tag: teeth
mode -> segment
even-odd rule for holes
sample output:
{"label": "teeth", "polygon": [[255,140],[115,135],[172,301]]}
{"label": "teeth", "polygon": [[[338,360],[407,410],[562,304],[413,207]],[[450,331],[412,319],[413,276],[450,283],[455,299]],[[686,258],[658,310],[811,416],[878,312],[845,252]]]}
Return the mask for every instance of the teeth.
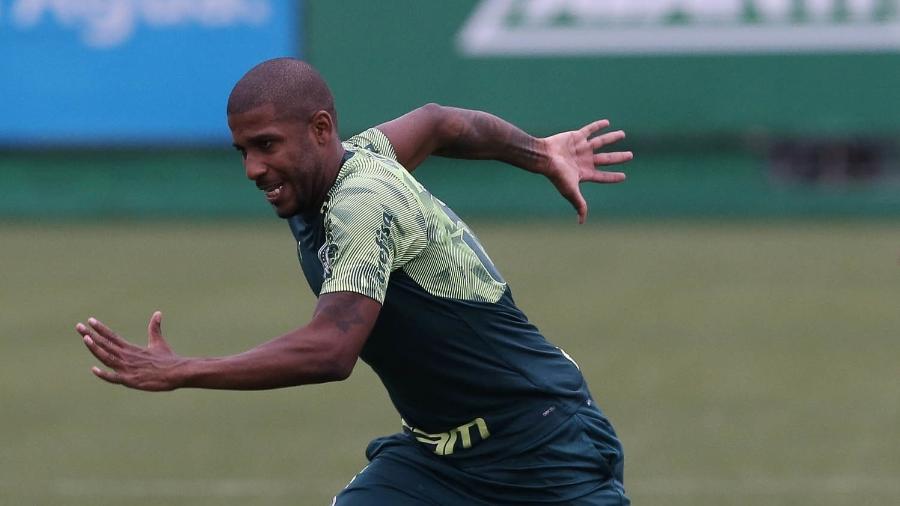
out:
{"label": "teeth", "polygon": [[283,188],[283,185],[278,185],[277,187],[271,190],[265,192],[266,198],[271,201],[272,201],[278,198]]}

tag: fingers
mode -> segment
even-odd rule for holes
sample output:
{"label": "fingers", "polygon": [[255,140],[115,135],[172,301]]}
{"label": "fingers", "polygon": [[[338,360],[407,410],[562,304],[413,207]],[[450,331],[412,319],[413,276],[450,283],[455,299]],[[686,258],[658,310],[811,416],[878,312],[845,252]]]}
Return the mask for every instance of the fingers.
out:
{"label": "fingers", "polygon": [[108,367],[116,369],[121,365],[121,358],[110,350],[101,345],[90,336],[83,336],[83,341],[91,353],[101,362]]}
{"label": "fingers", "polygon": [[113,384],[124,385],[125,383],[122,377],[118,374],[112,371],[106,371],[101,369],[97,367],[92,367],[91,371],[94,375],[103,380]]}
{"label": "fingers", "polygon": [[[171,362],[171,351],[163,339],[161,332],[161,312],[155,311],[151,317],[148,326],[148,332],[151,346],[147,348],[134,345],[118,336],[102,323],[94,318],[88,319],[88,325],[77,323],[76,328],[88,350],[107,368],[91,367],[92,374],[107,382],[141,390],[170,390],[175,388],[170,380],[158,372]],[[160,367],[160,360],[164,362]]]}
{"label": "fingers", "polygon": [[583,127],[579,130],[585,137],[589,137],[596,132],[609,126],[609,121],[605,119],[601,119],[588,124]]}
{"label": "fingers", "polygon": [[596,166],[611,165],[624,163],[633,159],[633,153],[630,151],[623,151],[625,152],[597,153],[593,155],[593,164]]}
{"label": "fingers", "polygon": [[107,355],[117,358],[121,358],[121,349],[113,343],[97,333],[92,329],[82,323],[77,323],[76,329],[91,352],[97,356],[96,350],[101,350]]}
{"label": "fingers", "polygon": [[[107,340],[82,323],[77,323],[76,329],[82,337],[83,342],[91,353],[102,363],[109,368],[116,369],[121,367],[121,357],[118,350]],[[115,384],[124,384],[120,375],[113,371],[107,371],[96,367],[92,367],[91,371],[96,376],[105,381]]]}
{"label": "fingers", "polygon": [[623,182],[626,178],[626,174],[619,172],[595,171],[593,172],[582,176],[582,181],[588,181],[597,183],[608,184]]}
{"label": "fingers", "polygon": [[122,349],[132,350],[132,351],[140,349],[139,347],[125,340],[120,337],[103,323],[95,318],[92,317],[88,319],[88,324],[95,333],[95,335],[102,337],[113,346]]}
{"label": "fingers", "polygon": [[111,342],[121,346],[126,343],[118,335],[101,322],[95,318],[92,317],[88,319],[88,325],[99,334]]}
{"label": "fingers", "polygon": [[596,150],[606,145],[612,144],[625,138],[626,136],[625,132],[621,130],[617,130],[617,131],[605,133],[589,139],[589,144],[592,150]]}
{"label": "fingers", "polygon": [[123,355],[138,348],[120,337],[98,320],[92,317],[88,319],[88,325],[81,323],[76,324],[76,330],[80,334],[85,345],[91,353],[95,357],[104,365],[114,371],[107,371],[96,367],[92,367],[92,373],[101,379],[110,383],[125,385],[124,379],[117,371],[123,368]]}

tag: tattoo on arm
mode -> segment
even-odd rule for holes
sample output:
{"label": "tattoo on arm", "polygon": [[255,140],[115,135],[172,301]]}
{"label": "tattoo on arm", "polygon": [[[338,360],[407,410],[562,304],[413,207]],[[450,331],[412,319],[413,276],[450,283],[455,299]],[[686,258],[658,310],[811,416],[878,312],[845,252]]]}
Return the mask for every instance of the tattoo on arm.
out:
{"label": "tattoo on arm", "polygon": [[485,112],[452,108],[461,126],[458,136],[452,142],[438,150],[436,154],[449,157],[473,159],[492,159],[505,162],[533,172],[540,172],[547,159],[541,151],[540,141],[505,120]]}
{"label": "tattoo on arm", "polygon": [[360,312],[359,298],[356,296],[350,296],[336,295],[326,299],[320,307],[316,310],[316,316],[321,315],[331,321],[343,334],[347,334],[354,326],[363,325],[365,322]]}

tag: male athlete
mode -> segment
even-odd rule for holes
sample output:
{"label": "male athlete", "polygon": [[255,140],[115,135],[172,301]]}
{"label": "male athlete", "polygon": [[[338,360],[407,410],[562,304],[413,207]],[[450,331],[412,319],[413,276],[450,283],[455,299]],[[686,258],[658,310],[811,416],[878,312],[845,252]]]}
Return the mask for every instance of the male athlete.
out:
{"label": "male athlete", "polygon": [[147,348],[129,343],[94,318],[75,326],[88,348],[108,369],[91,369],[100,379],[138,389],[159,391],[186,387],[243,390],[275,388],[347,379],[359,357],[379,375],[402,418],[402,432],[372,441],[366,453],[370,462],[334,500],[336,505],[494,505],[501,504],[628,505],[622,485],[623,453],[611,425],[595,405],[577,365],[560,349],[548,342],[515,305],[509,288],[469,228],[451,210],[409,175],[429,155],[501,160],[548,177],[575,206],[582,222],[587,208],[578,188],[579,181],[622,182],[624,174],[595,170],[595,166],[630,161],[630,152],[594,153],[601,147],[624,137],[620,131],[591,136],[608,125],[605,121],[539,140],[492,115],[431,104],[340,142],[331,92],[316,70],[301,61],[283,58],[257,64],[236,84],[228,100],[228,123],[247,174],[289,226],[297,242],[302,271],[319,300],[310,323],[240,354],[218,358],[187,358],[175,354],[161,335],[161,312],[151,316]]}

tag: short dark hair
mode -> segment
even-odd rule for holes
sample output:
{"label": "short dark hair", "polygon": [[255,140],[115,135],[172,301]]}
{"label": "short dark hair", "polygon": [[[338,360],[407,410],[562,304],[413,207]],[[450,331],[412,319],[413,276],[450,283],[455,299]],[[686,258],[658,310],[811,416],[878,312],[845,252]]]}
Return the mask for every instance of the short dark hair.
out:
{"label": "short dark hair", "polygon": [[336,126],[337,120],[333,97],[326,83],[317,70],[307,63],[294,58],[285,57],[267,60],[255,66],[242,77],[234,87],[228,99],[227,115],[239,114],[269,103],[275,107],[277,118],[307,122],[314,113],[323,110],[329,112]]}

